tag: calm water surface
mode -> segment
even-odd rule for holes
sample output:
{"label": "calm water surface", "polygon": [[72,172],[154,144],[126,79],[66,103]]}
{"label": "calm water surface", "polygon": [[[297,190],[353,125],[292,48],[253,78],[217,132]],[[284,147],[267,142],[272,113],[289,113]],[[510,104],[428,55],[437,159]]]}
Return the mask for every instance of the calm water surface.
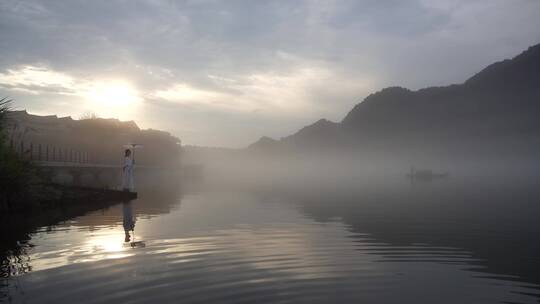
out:
{"label": "calm water surface", "polygon": [[538,303],[539,296],[538,195],[528,188],[436,182],[422,185],[402,185],[390,188],[351,185],[342,189],[323,189],[319,187],[296,187],[291,191],[264,191],[218,190],[193,192],[165,190],[153,191],[141,190],[139,199],[89,213],[54,226],[40,228],[30,235],[30,240],[21,240],[17,250],[3,252],[10,259],[3,269],[0,301],[19,303],[158,303],[162,302],[207,303],[319,302],[332,303],[349,302],[380,303]]}

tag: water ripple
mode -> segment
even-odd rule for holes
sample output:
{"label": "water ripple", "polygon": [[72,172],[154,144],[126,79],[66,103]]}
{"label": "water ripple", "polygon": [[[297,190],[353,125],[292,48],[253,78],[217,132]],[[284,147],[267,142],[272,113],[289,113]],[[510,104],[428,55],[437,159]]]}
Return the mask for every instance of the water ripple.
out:
{"label": "water ripple", "polygon": [[[394,245],[378,241],[368,233],[356,233],[338,221],[318,223],[282,205],[260,205],[250,201],[230,207],[248,209],[252,221],[239,223],[234,215],[223,212],[219,218],[207,213],[216,208],[211,199],[205,201],[200,198],[193,201],[184,201],[182,207],[164,216],[142,217],[137,219],[134,238],[145,246],[125,246],[123,242],[125,234],[118,216],[105,216],[107,225],[73,225],[100,219],[95,213],[50,229],[42,228],[33,235],[31,241],[36,246],[28,248],[27,257],[33,271],[12,275],[10,283],[0,288],[8,289],[13,302],[42,303],[152,303],[171,302],[194,303],[260,303],[369,302],[406,303],[420,299],[426,303],[491,303],[495,302],[536,303],[539,296],[538,285],[519,281],[519,277],[487,274],[478,265],[482,261],[471,252],[458,248],[422,244]],[[211,219],[213,226],[204,224]],[[120,210],[110,209],[113,214]]]}

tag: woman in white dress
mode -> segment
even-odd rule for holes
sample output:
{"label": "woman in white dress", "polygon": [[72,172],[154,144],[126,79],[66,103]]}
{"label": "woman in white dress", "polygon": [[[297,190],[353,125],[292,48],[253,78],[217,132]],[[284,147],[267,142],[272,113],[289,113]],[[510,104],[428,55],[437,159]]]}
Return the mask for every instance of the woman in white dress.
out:
{"label": "woman in white dress", "polygon": [[133,172],[134,161],[131,156],[131,150],[127,149],[125,151],[125,155],[123,167],[123,171],[122,188],[125,191],[129,191],[133,192],[134,191],[134,187]]}

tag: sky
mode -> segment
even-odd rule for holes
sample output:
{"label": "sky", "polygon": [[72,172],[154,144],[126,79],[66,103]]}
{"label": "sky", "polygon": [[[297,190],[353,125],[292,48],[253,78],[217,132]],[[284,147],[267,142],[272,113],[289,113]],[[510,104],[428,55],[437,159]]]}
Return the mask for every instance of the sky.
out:
{"label": "sky", "polygon": [[256,0],[138,1],[81,1],[75,0],[23,1],[1,0],[0,8],[0,95],[14,99],[15,108],[39,115],[71,116],[76,119],[95,113],[100,117],[136,121],[140,127],[165,130],[180,138],[185,145],[244,147],[265,135],[278,139],[322,118],[339,122],[352,107],[370,94],[389,86],[400,86],[412,89],[461,83],[491,63],[516,56],[530,46],[540,43],[540,0],[318,0],[310,1],[292,0],[260,1]]}

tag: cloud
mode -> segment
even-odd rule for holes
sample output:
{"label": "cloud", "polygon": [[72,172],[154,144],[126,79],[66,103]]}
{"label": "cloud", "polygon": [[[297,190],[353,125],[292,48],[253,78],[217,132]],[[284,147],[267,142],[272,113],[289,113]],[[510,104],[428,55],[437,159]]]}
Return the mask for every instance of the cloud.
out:
{"label": "cloud", "polygon": [[460,82],[493,61],[513,56],[530,45],[540,41],[540,2],[525,0],[485,0],[473,1],[457,0],[377,1],[373,0],[253,1],[149,1],[23,1],[7,0],[0,3],[0,94],[14,96],[21,107],[40,112],[69,111],[75,116],[87,110],[83,92],[93,85],[110,81],[123,82],[140,102],[136,112],[116,114],[138,121],[142,126],[168,129],[188,143],[211,145],[242,146],[262,135],[283,136],[321,117],[340,120],[352,106],[368,94],[389,85],[400,85],[415,88]]}
{"label": "cloud", "polygon": [[17,69],[9,69],[4,73],[0,74],[0,87],[8,89],[19,90],[33,94],[47,93],[68,94],[74,94],[74,79],[62,73],[46,70],[48,69],[31,66],[24,66]]}

